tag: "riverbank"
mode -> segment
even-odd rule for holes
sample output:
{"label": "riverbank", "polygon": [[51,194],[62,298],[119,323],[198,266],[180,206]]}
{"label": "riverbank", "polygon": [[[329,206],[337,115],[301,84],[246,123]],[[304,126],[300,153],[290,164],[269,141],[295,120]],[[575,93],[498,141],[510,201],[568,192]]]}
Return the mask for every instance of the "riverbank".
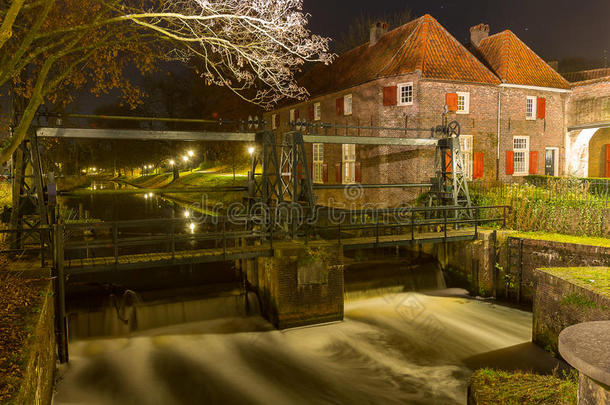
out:
{"label": "riverbank", "polygon": [[514,372],[514,373],[486,368],[476,371],[471,378],[471,384],[469,388],[468,405],[503,405],[534,404],[557,405],[573,405],[577,404],[578,377],[574,374],[568,374],[561,377],[556,375],[541,375],[523,372]]}
{"label": "riverbank", "polygon": [[[219,187],[246,186],[247,178],[247,170],[241,169],[234,173],[228,171],[228,168],[221,166],[203,171],[186,171],[180,172],[179,178],[173,180],[173,172],[133,177],[123,176],[112,179],[115,181],[122,182],[129,185],[140,188],[157,189],[159,193],[163,193],[163,189],[184,189],[200,187]],[[206,202],[211,205],[221,204],[226,207],[227,205],[237,201],[241,201],[243,192],[227,191],[220,191],[206,193]],[[194,205],[202,202],[202,198],[201,193],[168,193],[163,196],[183,204]]]}
{"label": "riverbank", "polygon": [[50,284],[47,280],[27,279],[11,274],[5,274],[0,277],[0,404],[50,403],[50,399],[55,368],[55,347],[53,323],[53,301],[50,288]]}

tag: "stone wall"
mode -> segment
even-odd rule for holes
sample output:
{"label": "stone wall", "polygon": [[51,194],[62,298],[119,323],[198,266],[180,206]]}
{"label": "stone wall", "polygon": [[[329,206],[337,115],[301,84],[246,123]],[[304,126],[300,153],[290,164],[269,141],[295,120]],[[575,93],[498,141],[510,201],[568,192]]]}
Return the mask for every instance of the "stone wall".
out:
{"label": "stone wall", "polygon": [[51,282],[47,282],[46,287],[42,289],[43,296],[40,313],[25,351],[25,370],[21,386],[12,403],[16,405],[27,404],[51,404],[56,362],[56,349],[54,327],[54,296],[52,291]]}
{"label": "stone wall", "polygon": [[[604,320],[610,319],[610,299],[589,289],[576,285],[543,269],[536,269],[533,274],[536,281],[536,287],[533,308],[533,323],[532,338],[533,342],[550,351],[558,354],[558,338],[561,331],[569,326],[584,322]],[[579,297],[576,303],[565,299],[570,296]],[[586,303],[594,303],[588,305],[578,304],[579,301]]]}
{"label": "stone wall", "polygon": [[342,246],[319,243],[311,243],[307,246],[295,243],[287,243],[282,246],[274,246],[275,257],[257,259],[256,262],[251,262],[247,270],[249,284],[257,291],[261,304],[261,313],[279,329],[343,320],[343,279]]}
{"label": "stone wall", "polygon": [[[526,307],[531,307],[534,297],[535,284],[534,271],[539,268],[548,267],[564,267],[603,266],[610,265],[610,248],[533,239],[523,239],[521,256],[519,253],[519,240],[515,238],[511,239],[510,266],[508,264],[509,258],[507,241],[513,231],[498,231],[495,237],[493,231],[481,230],[477,241],[470,241],[419,245],[409,248],[429,254],[436,258],[442,266],[449,287],[459,287],[468,289],[471,293],[483,296],[494,296],[503,301],[518,302]],[[521,281],[519,286],[519,272]]]}

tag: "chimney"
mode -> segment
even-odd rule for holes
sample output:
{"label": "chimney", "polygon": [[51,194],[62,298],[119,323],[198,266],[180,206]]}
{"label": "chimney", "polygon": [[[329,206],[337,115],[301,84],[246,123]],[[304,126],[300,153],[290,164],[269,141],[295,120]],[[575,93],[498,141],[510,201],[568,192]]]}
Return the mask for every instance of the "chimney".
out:
{"label": "chimney", "polygon": [[482,40],[489,36],[490,29],[489,25],[481,23],[477,25],[470,28],[471,38],[470,40],[471,44],[478,48]]}
{"label": "chimney", "polygon": [[373,24],[372,25],[370,31],[370,39],[369,46],[373,46],[377,43],[380,38],[388,32],[388,25],[386,22],[378,21]]}
{"label": "chimney", "polygon": [[559,61],[557,60],[550,60],[546,62],[550,67],[556,71],[560,70],[559,69]]}

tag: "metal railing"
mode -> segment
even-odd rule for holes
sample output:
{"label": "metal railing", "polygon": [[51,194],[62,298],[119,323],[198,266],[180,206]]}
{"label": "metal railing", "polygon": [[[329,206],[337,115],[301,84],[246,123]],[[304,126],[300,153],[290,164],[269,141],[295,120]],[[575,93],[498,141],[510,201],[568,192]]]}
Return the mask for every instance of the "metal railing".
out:
{"label": "metal railing", "polygon": [[304,228],[304,234],[300,235],[304,238],[306,242],[315,239],[335,240],[339,243],[349,244],[350,239],[369,237],[374,237],[374,244],[379,245],[381,236],[396,235],[403,235],[412,243],[429,239],[441,239],[446,242],[453,238],[451,231],[463,230],[467,228],[472,230],[472,237],[476,238],[482,225],[493,223],[505,227],[507,218],[511,207],[503,205],[498,206],[458,207],[453,206],[439,207],[403,208],[343,211],[339,215],[339,220],[334,219],[333,223],[323,225],[317,224]]}

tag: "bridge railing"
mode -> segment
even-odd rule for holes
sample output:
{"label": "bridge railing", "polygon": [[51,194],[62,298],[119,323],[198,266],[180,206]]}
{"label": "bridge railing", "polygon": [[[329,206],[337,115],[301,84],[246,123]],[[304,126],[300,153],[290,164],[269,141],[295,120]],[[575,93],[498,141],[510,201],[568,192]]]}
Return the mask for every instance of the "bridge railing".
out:
{"label": "bridge railing", "polygon": [[399,235],[410,235],[410,240],[415,241],[419,239],[434,238],[451,239],[453,231],[470,229],[473,237],[478,237],[479,227],[492,224],[506,226],[506,220],[511,208],[510,206],[486,206],[468,207],[448,206],[444,207],[400,208],[365,210],[348,210],[338,213],[334,213],[330,221],[319,221],[311,226],[302,228],[302,236],[307,241],[314,239],[336,240],[340,243],[349,239],[365,237],[375,237],[375,242],[379,243],[382,236]]}
{"label": "bridge railing", "polygon": [[96,266],[96,258],[112,258],[114,263],[98,263],[105,265],[111,264],[119,265],[121,256],[156,254],[166,254],[168,259],[174,260],[178,253],[191,250],[208,249],[216,249],[221,254],[226,255],[227,249],[237,248],[250,240],[264,240],[264,232],[250,225],[245,217],[240,218],[223,216],[204,220],[192,218],[174,218],[100,222],[96,223],[80,223],[58,224],[56,232],[62,234],[62,244],[56,248],[64,259],[86,261],[88,266]]}

